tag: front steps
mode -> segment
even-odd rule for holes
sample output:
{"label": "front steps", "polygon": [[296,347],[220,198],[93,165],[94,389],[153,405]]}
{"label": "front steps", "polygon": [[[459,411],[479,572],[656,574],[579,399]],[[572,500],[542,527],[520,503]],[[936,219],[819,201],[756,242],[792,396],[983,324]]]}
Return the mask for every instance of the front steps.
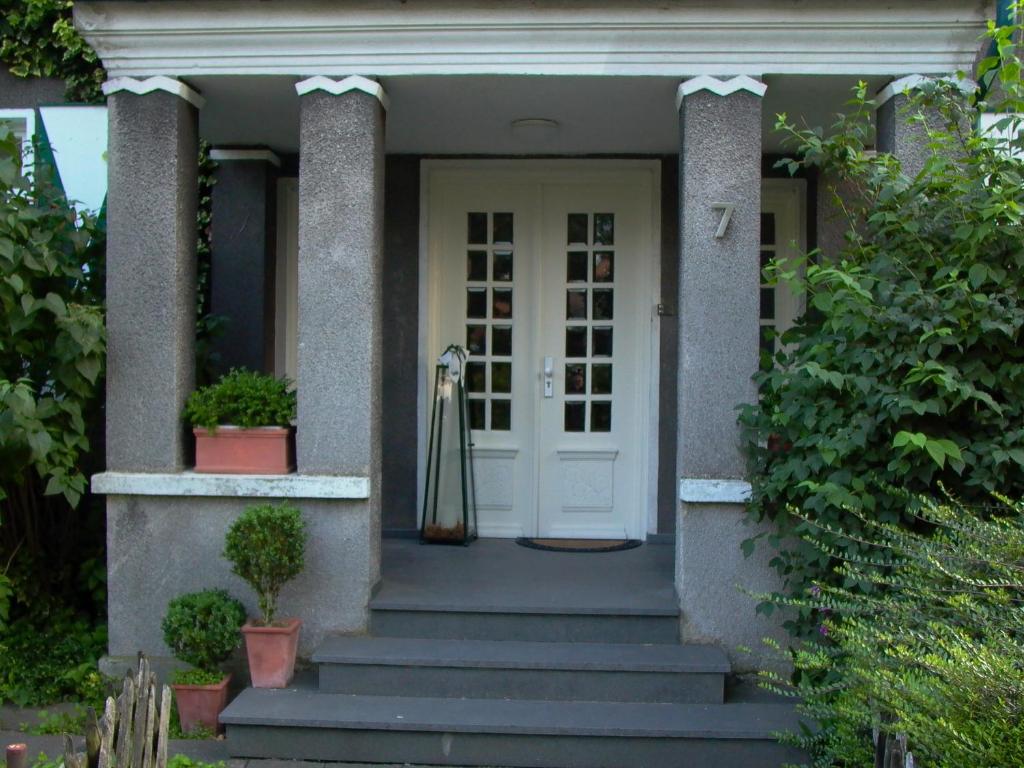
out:
{"label": "front steps", "polygon": [[663,610],[605,613],[564,609],[502,613],[492,610],[422,610],[375,601],[372,605],[372,637],[329,637],[314,656],[318,679],[286,690],[246,690],[222,713],[232,757],[320,760],[333,762],[536,768],[682,768],[686,766],[759,768],[801,761],[801,754],[779,746],[771,734],[796,724],[792,706],[770,702],[726,702],[724,683],[730,667],[720,648],[678,644],[678,618]]}

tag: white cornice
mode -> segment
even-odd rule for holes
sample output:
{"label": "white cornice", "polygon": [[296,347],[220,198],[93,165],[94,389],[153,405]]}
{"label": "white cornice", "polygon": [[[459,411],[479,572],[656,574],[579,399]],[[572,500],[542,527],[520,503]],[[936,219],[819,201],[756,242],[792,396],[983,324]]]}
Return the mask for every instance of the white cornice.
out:
{"label": "white cornice", "polygon": [[[913,74],[893,81],[883,88],[875,98],[876,105],[881,106],[895,96],[908,93],[935,79],[917,74]],[[957,87],[965,94],[970,94],[976,89],[977,85],[973,80],[946,76],[938,79],[951,83]]]}
{"label": "white cornice", "polygon": [[723,504],[740,504],[749,501],[752,489],[750,483],[740,480],[720,479],[680,478],[680,500],[684,503]]}
{"label": "white cornice", "polygon": [[676,104],[676,110],[680,108],[685,97],[699,91],[705,90],[720,96],[727,96],[740,91],[745,91],[762,98],[767,90],[767,85],[746,75],[734,77],[728,80],[722,80],[713,76],[702,75],[682,82],[677,89]]}
{"label": "white cornice", "polygon": [[138,95],[142,95],[158,91],[166,92],[179,97],[190,103],[198,109],[202,109],[206,100],[196,91],[181,81],[165,76],[154,76],[143,80],[130,77],[116,77],[102,83],[102,91],[106,96],[117,92],[126,91]]}
{"label": "white cornice", "polygon": [[284,498],[313,499],[364,499],[369,497],[369,478],[355,476],[283,475],[247,475],[201,474],[192,472],[172,473],[144,473],[104,472],[91,477],[91,491],[96,494],[115,495],[225,497]]}
{"label": "white cornice", "polygon": [[296,91],[300,96],[316,91],[324,91],[336,96],[353,91],[360,91],[378,99],[385,110],[389,107],[388,97],[380,83],[358,75],[353,75],[340,80],[336,80],[323,76],[315,76],[301,81],[296,84]]}
{"label": "white cornice", "polygon": [[274,152],[264,149],[227,149],[215,148],[210,150],[210,159],[216,161],[260,161],[267,162],[279,168],[281,167],[281,160]]}
{"label": "white cornice", "polygon": [[768,4],[755,0],[726,0],[713,4],[688,0],[656,4],[637,0],[525,3],[514,0],[481,0],[456,3],[430,0],[399,4],[355,0],[343,3],[326,0],[264,0],[255,4],[224,0],[166,0],[156,3],[77,0],[74,7],[76,24],[112,76],[251,74],[311,76],[446,74],[524,74],[694,76],[702,74],[889,74],[908,71],[940,75],[972,66],[985,25],[985,4],[974,0],[797,0]]}

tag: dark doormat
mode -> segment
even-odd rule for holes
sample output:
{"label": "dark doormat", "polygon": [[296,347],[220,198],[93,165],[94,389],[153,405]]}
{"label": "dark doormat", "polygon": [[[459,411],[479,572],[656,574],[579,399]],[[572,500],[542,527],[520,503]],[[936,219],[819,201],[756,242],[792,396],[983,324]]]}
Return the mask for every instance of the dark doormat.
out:
{"label": "dark doormat", "polygon": [[545,551],[587,553],[599,553],[621,551],[638,547],[643,543],[639,540],[627,539],[580,539],[536,538],[518,537],[515,542],[520,546]]}

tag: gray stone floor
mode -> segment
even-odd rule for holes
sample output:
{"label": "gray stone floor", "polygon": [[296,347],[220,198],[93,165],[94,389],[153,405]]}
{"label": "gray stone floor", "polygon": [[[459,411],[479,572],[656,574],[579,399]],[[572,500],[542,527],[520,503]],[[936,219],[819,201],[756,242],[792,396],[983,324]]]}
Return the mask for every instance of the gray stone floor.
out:
{"label": "gray stone floor", "polygon": [[604,553],[548,552],[518,546],[511,539],[480,539],[466,547],[422,544],[412,539],[385,539],[383,543],[382,584],[372,603],[376,607],[451,610],[478,610],[499,609],[524,612],[534,609],[545,613],[567,608],[578,612],[613,613],[679,610],[674,588],[674,547],[668,544],[646,544],[632,550]]}

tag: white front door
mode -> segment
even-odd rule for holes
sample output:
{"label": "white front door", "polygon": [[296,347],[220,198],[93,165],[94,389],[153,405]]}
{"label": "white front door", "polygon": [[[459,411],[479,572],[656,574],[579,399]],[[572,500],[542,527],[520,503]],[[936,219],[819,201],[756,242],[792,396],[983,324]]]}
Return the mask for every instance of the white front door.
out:
{"label": "white front door", "polygon": [[648,517],[646,483],[654,254],[652,213],[655,173],[650,168],[585,171],[436,170],[428,178],[428,262],[430,269],[431,332],[427,336],[432,359],[449,343],[463,343],[470,351],[467,378],[474,443],[479,531],[483,536],[608,537],[644,537]]}

